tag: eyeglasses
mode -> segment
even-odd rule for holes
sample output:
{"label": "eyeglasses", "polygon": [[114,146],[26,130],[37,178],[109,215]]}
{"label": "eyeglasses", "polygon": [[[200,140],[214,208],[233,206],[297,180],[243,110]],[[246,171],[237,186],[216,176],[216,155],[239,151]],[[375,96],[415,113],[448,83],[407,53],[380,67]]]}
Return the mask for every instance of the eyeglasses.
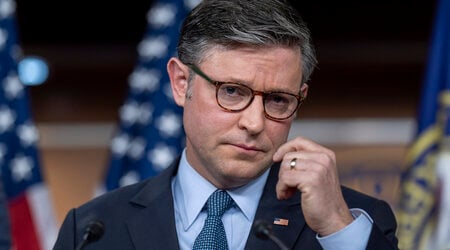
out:
{"label": "eyeglasses", "polygon": [[253,89],[240,83],[214,81],[203,72],[195,65],[189,64],[188,67],[195,73],[216,87],[216,101],[220,107],[227,111],[236,112],[244,110],[251,104],[254,99],[255,95],[263,96],[264,110],[265,117],[269,119],[279,121],[287,119],[293,115],[304,100],[304,98],[301,94],[297,95],[280,91],[266,92],[253,90]]}

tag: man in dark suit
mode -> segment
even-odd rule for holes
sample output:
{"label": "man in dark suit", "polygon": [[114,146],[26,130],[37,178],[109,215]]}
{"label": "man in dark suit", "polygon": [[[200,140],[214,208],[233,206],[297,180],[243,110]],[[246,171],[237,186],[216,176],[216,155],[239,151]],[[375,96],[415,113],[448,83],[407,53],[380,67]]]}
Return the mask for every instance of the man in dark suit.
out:
{"label": "man in dark suit", "polygon": [[277,0],[206,0],[199,4],[184,21],[178,46],[178,57],[170,59],[167,66],[175,102],[184,109],[183,123],[186,134],[186,147],[179,159],[157,177],[113,191],[70,211],[62,226],[54,249],[73,249],[82,242],[85,229],[91,221],[101,221],[104,225],[104,234],[99,240],[88,245],[87,249],[278,249],[277,243],[257,238],[254,222],[265,221],[273,228],[273,235],[279,238],[281,243],[292,249],[397,249],[396,221],[388,203],[340,186],[338,178],[335,156],[332,151],[308,139],[300,137],[287,141],[289,130],[301,103],[307,95],[309,78],[316,63],[308,29],[296,11],[285,2]]}

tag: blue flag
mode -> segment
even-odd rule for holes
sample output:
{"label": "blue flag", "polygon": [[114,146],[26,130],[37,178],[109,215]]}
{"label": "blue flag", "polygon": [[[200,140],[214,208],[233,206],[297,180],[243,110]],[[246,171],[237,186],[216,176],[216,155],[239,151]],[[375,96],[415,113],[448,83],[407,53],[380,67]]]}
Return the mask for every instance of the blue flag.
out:
{"label": "blue flag", "polygon": [[184,148],[184,134],[182,126],[182,109],[175,104],[172,97],[169,79],[166,68],[168,60],[175,55],[181,25],[190,10],[197,5],[199,1],[167,0],[155,0],[147,15],[148,29],[143,39],[138,46],[138,63],[129,78],[129,91],[127,99],[119,111],[120,121],[118,132],[111,142],[111,150],[110,162],[105,181],[106,191],[130,184],[155,175],[167,167]]}
{"label": "blue flag", "polygon": [[407,169],[402,180],[402,190],[399,214],[399,244],[401,249],[447,249],[450,245],[450,206],[449,202],[450,194],[448,190],[450,182],[450,119],[450,0],[440,0],[437,6],[433,33],[422,92],[421,102],[417,124],[417,133],[416,138],[406,158]]}
{"label": "blue flag", "polygon": [[17,250],[42,249],[50,249],[56,238],[56,224],[53,215],[51,202],[46,187],[43,182],[41,174],[37,147],[38,133],[31,117],[28,100],[28,91],[19,79],[17,69],[17,61],[20,56],[20,49],[17,39],[15,17],[15,0],[0,0],[0,124],[0,170],[2,181],[7,198],[9,217],[11,225],[13,247]]}

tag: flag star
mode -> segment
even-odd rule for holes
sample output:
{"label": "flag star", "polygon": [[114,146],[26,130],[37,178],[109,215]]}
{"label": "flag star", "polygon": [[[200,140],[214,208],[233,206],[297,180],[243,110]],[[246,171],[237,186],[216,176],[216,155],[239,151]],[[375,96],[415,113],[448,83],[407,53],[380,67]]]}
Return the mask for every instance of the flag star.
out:
{"label": "flag star", "polygon": [[25,147],[30,146],[37,142],[39,136],[38,132],[36,128],[33,124],[23,124],[25,125],[18,126],[17,133],[22,143]]}
{"label": "flag star", "polygon": [[121,187],[129,185],[136,183],[140,180],[139,174],[135,171],[130,171],[125,174],[119,179],[119,186]]}
{"label": "flag star", "polygon": [[160,171],[168,167],[171,162],[174,158],[176,153],[175,149],[162,144],[158,144],[157,146],[148,153],[148,159],[153,165],[155,169],[155,170]]}
{"label": "flag star", "polygon": [[127,103],[121,107],[119,111],[120,115],[121,118],[124,123],[129,126],[135,124],[136,122],[140,122],[141,124],[145,124],[149,122],[151,120],[153,112],[153,106],[149,103],[144,103],[140,105],[136,102],[132,101]]}
{"label": "flag star", "polygon": [[15,98],[21,94],[24,88],[23,84],[20,81],[17,75],[13,74],[15,75],[9,75],[9,76],[5,78],[4,83],[3,82],[4,86],[5,93],[8,99],[11,99]]}
{"label": "flag star", "polygon": [[9,130],[12,126],[14,123],[16,117],[12,110],[7,107],[1,107],[0,110],[0,133],[2,133]]}
{"label": "flag star", "polygon": [[127,155],[131,158],[133,159],[137,159],[141,158],[144,153],[144,152],[146,145],[146,141],[145,139],[141,137],[137,137],[132,140],[129,146]]}
{"label": "flag star", "polygon": [[5,45],[8,38],[8,32],[5,30],[0,28],[0,49],[4,49],[3,48]]}
{"label": "flag star", "polygon": [[9,17],[14,13],[16,6],[15,2],[12,0],[1,0],[0,3],[0,19],[3,19]]}
{"label": "flag star", "polygon": [[162,73],[158,70],[147,70],[143,68],[141,68],[136,70],[130,75],[129,79],[130,87],[134,90],[140,93],[146,90],[150,92],[154,91],[158,88]]}
{"label": "flag star", "polygon": [[148,124],[151,119],[152,119],[153,111],[153,105],[152,107],[151,103],[142,103],[139,108],[140,115],[139,116],[137,121],[141,124],[144,125]]}
{"label": "flag star", "polygon": [[158,118],[156,122],[156,126],[163,136],[174,137],[178,135],[180,133],[181,127],[181,119],[178,115],[173,113],[169,111],[170,112],[165,112],[162,116]]}
{"label": "flag star", "polygon": [[18,156],[13,159],[12,159],[10,167],[11,167],[11,171],[12,177],[15,182],[18,182],[31,179],[32,177],[32,173],[33,163],[32,158],[21,155],[22,156]]}
{"label": "flag star", "polygon": [[138,118],[140,113],[139,105],[135,102],[133,101],[125,104],[121,107],[119,111],[121,119],[125,124],[130,125],[134,124]]}
{"label": "flag star", "polygon": [[125,134],[121,134],[112,139],[111,144],[111,150],[114,155],[121,157],[127,152],[130,143],[130,139],[129,136]]}
{"label": "flag star", "polygon": [[151,60],[157,58],[161,58],[167,54],[169,41],[170,41],[168,37],[163,35],[159,36],[145,39],[138,45],[138,52],[142,58],[146,59],[147,60]]}
{"label": "flag star", "polygon": [[149,24],[155,28],[160,29],[169,26],[173,24],[175,20],[177,10],[176,6],[175,6],[171,4],[160,4],[151,9],[147,15],[147,20]]}

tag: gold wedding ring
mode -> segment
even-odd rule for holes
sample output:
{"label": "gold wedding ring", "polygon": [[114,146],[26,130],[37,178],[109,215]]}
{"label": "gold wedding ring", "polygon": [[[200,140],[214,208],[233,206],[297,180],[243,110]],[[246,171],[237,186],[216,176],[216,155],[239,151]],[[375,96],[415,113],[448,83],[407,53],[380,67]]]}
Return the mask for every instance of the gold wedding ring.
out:
{"label": "gold wedding ring", "polygon": [[295,168],[296,164],[296,162],[297,158],[293,158],[290,162],[290,168],[291,170]]}

